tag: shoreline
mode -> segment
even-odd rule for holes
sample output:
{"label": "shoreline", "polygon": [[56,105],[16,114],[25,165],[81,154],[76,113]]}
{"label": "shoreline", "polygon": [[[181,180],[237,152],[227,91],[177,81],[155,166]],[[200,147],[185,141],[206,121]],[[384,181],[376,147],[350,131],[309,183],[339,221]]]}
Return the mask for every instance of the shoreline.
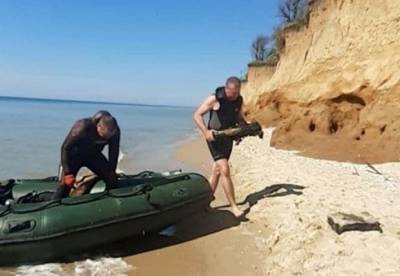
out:
{"label": "shoreline", "polygon": [[[142,276],[160,274],[173,276],[180,275],[227,275],[238,276],[247,275],[252,276],[265,275],[261,265],[261,256],[254,238],[233,216],[226,208],[217,207],[227,205],[222,190],[220,186],[216,194],[216,200],[212,203],[216,211],[200,213],[175,225],[176,231],[175,235],[169,238],[155,237],[147,241],[153,245],[144,245],[145,249],[141,252],[124,258],[128,265],[135,268],[129,271],[128,275]],[[170,157],[185,165],[181,169],[202,173],[207,177],[211,167],[211,158],[205,143],[199,135],[188,135],[176,145],[174,155]],[[158,243],[167,243],[160,247]],[[154,261],[158,266],[153,266]]]}
{"label": "shoreline", "polygon": [[[269,145],[273,129],[265,129],[264,138],[248,137],[238,146],[234,146],[230,164],[238,202],[241,209],[248,209],[248,221],[239,223],[227,209],[227,203],[220,185],[217,190],[212,212],[203,212],[176,224],[176,233],[171,237],[152,236],[142,237],[134,241],[123,241],[118,250],[128,249],[129,253],[119,258],[88,260],[76,263],[58,264],[60,271],[67,273],[93,262],[98,262],[100,266],[114,261],[128,275],[142,276],[160,274],[167,275],[227,275],[238,276],[324,274],[364,275],[371,274],[400,274],[400,257],[396,253],[400,251],[400,217],[396,212],[400,207],[400,163],[379,164],[374,167],[380,174],[365,165],[317,159],[301,156],[296,152],[276,149]],[[183,170],[195,171],[208,176],[212,161],[205,142],[200,135],[188,135],[175,145],[171,161],[184,163]],[[383,232],[347,232],[339,236],[328,226],[327,217],[336,212],[358,215],[369,214],[381,223]]]}
{"label": "shoreline", "polygon": [[[16,272],[36,274],[42,271],[53,270],[57,273],[64,275],[76,274],[78,270],[108,275],[112,275],[113,269],[122,275],[144,276],[161,274],[165,276],[188,275],[195,275],[204,276],[213,275],[252,276],[265,275],[261,265],[261,256],[254,238],[233,216],[226,208],[218,208],[212,212],[201,212],[176,224],[176,233],[171,237],[163,237],[156,234],[118,243],[110,251],[117,250],[120,257],[104,257],[63,264],[59,263],[52,263],[35,266],[26,266],[11,268],[1,272],[12,274]],[[199,135],[186,135],[183,139],[174,145],[172,160],[184,164],[183,170],[188,170],[201,173],[207,177],[210,169],[211,161],[206,145]],[[226,205],[225,198],[222,192],[222,187],[219,187],[214,203],[216,207]]]}

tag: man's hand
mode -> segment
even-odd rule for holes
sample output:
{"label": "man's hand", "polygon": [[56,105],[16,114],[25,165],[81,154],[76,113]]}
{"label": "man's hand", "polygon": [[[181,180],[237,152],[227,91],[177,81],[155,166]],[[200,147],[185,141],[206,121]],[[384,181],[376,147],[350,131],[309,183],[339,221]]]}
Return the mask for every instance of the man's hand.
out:
{"label": "man's hand", "polygon": [[215,141],[215,138],[212,130],[207,130],[204,135],[206,140],[210,142]]}
{"label": "man's hand", "polygon": [[65,175],[63,181],[64,185],[68,186],[69,188],[73,188],[76,182],[76,180],[74,176],[75,175]]}
{"label": "man's hand", "polygon": [[237,146],[242,142],[242,138],[238,138],[233,141],[235,141],[235,145]]}

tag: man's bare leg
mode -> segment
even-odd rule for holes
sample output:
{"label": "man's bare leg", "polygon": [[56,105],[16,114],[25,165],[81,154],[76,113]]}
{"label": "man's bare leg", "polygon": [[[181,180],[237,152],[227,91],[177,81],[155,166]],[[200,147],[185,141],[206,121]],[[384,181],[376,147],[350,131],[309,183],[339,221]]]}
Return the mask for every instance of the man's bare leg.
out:
{"label": "man's bare leg", "polygon": [[228,161],[227,159],[223,159],[216,161],[220,171],[221,177],[223,181],[223,186],[226,197],[228,201],[231,206],[231,211],[234,215],[235,217],[239,217],[243,215],[243,211],[240,210],[236,203],[233,183],[230,175],[230,171]]}
{"label": "man's bare leg", "polygon": [[211,175],[209,179],[210,186],[213,193],[215,193],[216,190],[219,182],[220,176],[220,171],[217,163],[215,161],[212,166]]}

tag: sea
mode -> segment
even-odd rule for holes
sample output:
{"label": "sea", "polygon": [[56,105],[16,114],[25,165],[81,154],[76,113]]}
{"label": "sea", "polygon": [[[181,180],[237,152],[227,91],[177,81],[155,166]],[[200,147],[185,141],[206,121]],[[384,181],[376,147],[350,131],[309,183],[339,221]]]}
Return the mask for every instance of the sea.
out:
{"label": "sea", "polygon": [[72,125],[79,119],[93,116],[98,110],[107,110],[116,118],[121,130],[121,145],[119,169],[128,174],[134,174],[142,170],[165,171],[179,169],[186,166],[173,158],[176,147],[181,143],[196,133],[192,118],[193,107],[161,106],[73,101],[40,99],[5,97],[0,97],[0,179],[17,178],[39,178],[57,175],[60,158],[61,146]]}
{"label": "sea", "polygon": [[[176,149],[180,144],[197,134],[192,119],[193,107],[162,106],[93,102],[4,97],[0,97],[0,180],[9,179],[41,178],[57,175],[60,162],[61,145],[73,124],[79,119],[93,116],[98,110],[107,110],[116,118],[121,130],[120,161],[117,169],[127,174],[135,174],[145,170],[149,170],[163,172],[180,169],[186,170],[187,166],[175,158]],[[68,264],[55,263],[7,268],[0,268],[0,275],[27,275],[40,276],[67,275],[81,276],[92,275],[131,275],[134,271],[134,266],[126,262],[124,258],[113,258],[105,256],[94,259],[86,259]]]}

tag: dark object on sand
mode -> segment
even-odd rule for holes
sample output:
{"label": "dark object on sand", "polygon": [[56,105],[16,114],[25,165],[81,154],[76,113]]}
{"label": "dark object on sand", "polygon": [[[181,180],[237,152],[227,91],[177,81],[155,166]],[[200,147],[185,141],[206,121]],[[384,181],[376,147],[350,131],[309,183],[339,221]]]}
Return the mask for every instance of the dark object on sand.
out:
{"label": "dark object on sand", "polygon": [[261,126],[258,122],[253,122],[255,123],[246,124],[238,127],[232,128],[227,129],[219,131],[213,131],[214,136],[216,139],[224,137],[230,137],[234,139],[235,140],[249,136],[257,136],[261,138],[263,138],[263,132]]}
{"label": "dark object on sand", "polygon": [[90,192],[81,196],[65,198],[61,200],[51,200],[51,193],[55,191],[58,184],[57,178],[22,180],[16,180],[11,189],[12,195],[7,204],[0,207],[0,266],[27,263],[39,263],[63,259],[95,249],[114,242],[142,234],[144,232],[157,232],[197,212],[206,209],[213,197],[208,181],[201,175],[194,173],[183,173],[163,174],[151,172],[143,172],[137,175],[120,175],[118,181],[120,188],[106,191],[104,181],[98,181]]}
{"label": "dark object on sand", "polygon": [[358,216],[351,214],[340,213],[336,213],[328,217],[328,222],[332,229],[339,235],[347,231],[376,231],[383,232],[379,222],[375,220],[367,213],[362,214],[365,217]]}

